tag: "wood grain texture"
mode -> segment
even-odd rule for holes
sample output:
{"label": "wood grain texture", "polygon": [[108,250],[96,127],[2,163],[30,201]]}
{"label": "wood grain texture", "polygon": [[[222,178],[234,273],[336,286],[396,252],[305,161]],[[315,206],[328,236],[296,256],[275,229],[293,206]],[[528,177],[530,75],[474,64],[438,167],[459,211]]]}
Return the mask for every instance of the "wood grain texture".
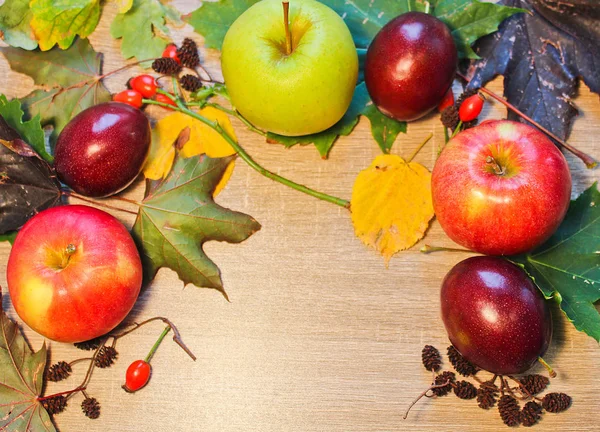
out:
{"label": "wood grain texture", "polygon": [[[183,286],[171,270],[161,270],[153,283],[145,288],[128,322],[161,315],[173,320],[198,359],[195,363],[167,337],[153,359],[154,374],[148,387],[136,394],[127,394],[120,388],[129,362],[145,356],[162,329],[161,324],[150,325],[118,343],[119,359],[113,368],[95,371],[88,393],[101,401],[102,413],[98,420],[88,420],[79,410],[80,396],[73,398],[67,411],[55,417],[57,425],[62,432],[81,431],[370,431],[429,430],[462,431],[505,430],[495,409],[486,412],[478,408],[475,401],[462,401],[452,396],[421,400],[406,421],[401,418],[409,402],[428,386],[431,377],[420,364],[420,352],[424,344],[433,344],[444,351],[448,343],[439,314],[439,287],[446,272],[467,254],[439,253],[424,256],[417,250],[424,243],[446,246],[453,245],[434,220],[424,242],[394,257],[386,270],[383,259],[356,240],[347,210],[316,200],[260,176],[239,160],[229,185],[217,200],[223,205],[250,214],[263,224],[262,230],[240,245],[213,242],[206,245],[206,251],[221,269],[230,304],[217,291]],[[235,122],[239,140],[260,163],[280,174],[337,196],[349,198],[355,176],[380,152],[369,131],[369,122],[363,118],[353,135],[339,139],[328,161],[321,160],[315,148],[270,145]],[[538,430],[586,431],[599,429],[600,417],[596,399],[600,380],[599,346],[594,340],[576,331],[555,307],[555,335],[547,358],[559,373],[550,390],[567,392],[575,399],[571,410],[560,415],[546,414]],[[570,143],[600,159],[600,106],[597,98],[583,86],[575,102],[583,114],[576,120]],[[444,136],[438,118],[433,115],[409,125],[409,133],[398,137],[393,152],[407,157],[431,130],[435,137],[415,159],[431,169]],[[104,53],[104,72],[123,65],[118,42],[110,39],[108,27],[117,9],[107,1],[98,31],[90,39],[95,49]],[[26,95],[32,88],[32,79],[10,71],[5,58],[0,58],[0,90],[10,97]],[[574,179],[574,197],[599,178],[599,170],[588,171],[581,162],[567,155]],[[72,346],[51,342],[51,361],[75,359],[83,354]],[[106,85],[116,92],[140,69],[133,69],[110,78]],[[220,76],[218,52],[203,52],[204,62],[212,74]],[[0,243],[0,284],[6,286],[6,263],[11,248]],[[69,389],[84,372],[81,364],[69,382],[50,385],[47,392]],[[201,44],[202,38],[187,25],[174,33],[176,42],[189,35]],[[488,103],[485,118],[499,118],[506,115],[500,104]],[[172,3],[184,13],[195,9],[199,2],[181,0]],[[128,198],[141,199],[144,190],[140,181],[125,193]],[[23,329],[36,350],[44,339],[27,328]],[[134,222],[130,215],[113,213],[129,226]],[[12,318],[16,318],[6,294],[2,302]],[[489,87],[501,92],[501,78]]]}

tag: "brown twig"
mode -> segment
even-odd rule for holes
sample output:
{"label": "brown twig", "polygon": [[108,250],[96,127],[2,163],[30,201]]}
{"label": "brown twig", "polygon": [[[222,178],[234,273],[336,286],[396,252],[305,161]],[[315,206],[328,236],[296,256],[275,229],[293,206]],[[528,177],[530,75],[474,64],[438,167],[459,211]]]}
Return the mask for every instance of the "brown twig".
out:
{"label": "brown twig", "polygon": [[173,339],[195,362],[196,357],[191,351],[184,343],[177,328],[171,321],[166,318],[162,317],[155,317],[144,321],[140,323],[135,323],[132,328],[121,333],[116,335],[112,335],[113,339],[113,348],[118,339],[126,335],[131,333],[146,324],[155,321],[159,320],[163,322],[169,326],[173,332]]}
{"label": "brown twig", "polygon": [[[484,87],[482,87],[478,90],[493,98],[524,119],[535,126],[558,143],[560,145],[582,160],[585,164],[587,168],[591,169],[596,167],[598,163],[592,157],[570,145],[521,111],[502,97],[489,90]],[[468,83],[471,80],[458,71],[456,75]]]}
{"label": "brown twig", "polygon": [[435,384],[432,385],[424,391],[415,399],[412,402],[407,409],[403,417],[403,420],[407,418],[410,411],[415,404],[431,390],[438,388],[444,387],[450,384],[450,380],[446,380],[444,383],[435,385]]}

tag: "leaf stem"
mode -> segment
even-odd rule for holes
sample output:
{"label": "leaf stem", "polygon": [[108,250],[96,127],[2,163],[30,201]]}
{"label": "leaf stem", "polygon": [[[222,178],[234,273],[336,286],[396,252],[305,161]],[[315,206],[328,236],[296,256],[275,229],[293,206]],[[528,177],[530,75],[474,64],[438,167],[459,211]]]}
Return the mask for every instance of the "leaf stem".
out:
{"label": "leaf stem", "polygon": [[158,347],[167,334],[171,329],[171,327],[167,325],[153,346],[149,352],[145,359],[145,362],[149,363],[152,357],[156,351]]}
{"label": "leaf stem", "polygon": [[77,388],[70,390],[57,393],[42,397],[37,397],[37,401],[40,402],[44,400],[46,400],[59,396],[64,395],[68,395],[81,391],[85,390],[86,387],[77,387]]}
{"label": "leaf stem", "polygon": [[414,159],[421,150],[433,136],[433,133],[430,133],[425,139],[417,148],[409,158],[407,161],[409,163]]}
{"label": "leaf stem", "polygon": [[188,115],[202,122],[212,128],[223,137],[246,163],[252,168],[264,176],[306,194],[314,197],[348,209],[351,206],[349,201],[320,192],[290,180],[272,172],[264,168],[252,159],[250,155],[234,140],[225,132],[218,122],[212,121],[205,117],[187,108],[179,101],[177,107],[152,100],[144,99],[144,103],[157,105],[170,108]]}
{"label": "leaf stem", "polygon": [[[62,190],[61,192],[63,196],[72,197],[101,207],[123,212],[128,213],[133,215],[137,215],[137,212],[110,205],[97,200],[90,199],[78,194],[71,191],[66,190]],[[131,202],[131,200],[123,199],[123,201],[127,201]],[[133,202],[138,205],[140,203]]]}
{"label": "leaf stem", "polygon": [[[558,144],[566,149],[583,161],[587,168],[590,169],[594,168],[599,164],[591,156],[570,145],[566,142],[534,120],[528,116],[502,97],[482,86],[479,90],[496,100],[522,118],[535,126],[558,143]],[[471,81],[466,76],[457,71],[457,75],[466,82],[468,83]]]}
{"label": "leaf stem", "polygon": [[428,245],[424,245],[420,250],[421,253],[425,253],[426,254],[434,252],[442,251],[455,252],[472,252],[466,249],[453,248],[434,246]]}

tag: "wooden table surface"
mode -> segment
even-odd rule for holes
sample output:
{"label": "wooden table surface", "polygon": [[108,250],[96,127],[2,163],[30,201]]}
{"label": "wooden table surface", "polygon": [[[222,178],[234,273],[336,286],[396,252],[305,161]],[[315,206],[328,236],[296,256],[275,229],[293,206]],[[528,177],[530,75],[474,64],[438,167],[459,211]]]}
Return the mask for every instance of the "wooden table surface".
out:
{"label": "wooden table surface", "polygon": [[[420,355],[423,344],[432,344],[444,351],[449,343],[439,313],[439,289],[443,276],[466,254],[442,252],[424,256],[418,249],[425,243],[443,246],[454,246],[434,220],[424,242],[395,256],[387,269],[382,258],[355,238],[348,211],[307,196],[265,178],[238,160],[232,179],[217,201],[222,205],[255,216],[263,228],[241,245],[213,242],[206,244],[206,252],[219,265],[231,303],[226,301],[217,291],[182,285],[173,271],[162,269],[152,284],[145,287],[127,323],[159,315],[171,318],[198,359],[194,362],[168,337],[153,358],[153,377],[147,389],[131,395],[120,389],[129,362],[144,357],[162,329],[161,324],[149,325],[118,343],[119,360],[111,369],[97,370],[87,391],[101,402],[102,414],[96,421],[84,417],[79,407],[82,396],[73,397],[67,410],[55,418],[60,431],[373,431],[426,430],[461,431],[506,430],[495,408],[487,412],[478,408],[475,401],[462,401],[452,395],[437,400],[424,398],[404,421],[402,416],[410,401],[429,385],[431,375],[421,366]],[[313,146],[289,148],[268,144],[235,121],[234,125],[240,142],[262,165],[280,174],[336,196],[350,198],[354,177],[381,152],[370,134],[368,121],[363,118],[354,133],[337,141],[328,161],[322,160]],[[600,430],[600,412],[597,401],[600,384],[600,349],[593,339],[576,331],[553,304],[555,335],[546,358],[559,373],[549,389],[570,393],[574,402],[570,410],[561,414],[545,414],[538,430]],[[600,104],[583,84],[575,101],[582,113],[575,123],[570,143],[600,160]],[[444,133],[436,115],[410,124],[408,134],[399,136],[392,153],[408,156],[431,130],[435,136],[416,158],[431,170]],[[96,51],[104,53],[104,72],[124,64],[118,43],[109,36],[108,27],[117,10],[107,2],[98,30],[89,38]],[[32,79],[11,71],[5,59],[0,56],[0,91],[11,97],[24,96],[32,89]],[[573,197],[599,179],[600,170],[586,170],[582,163],[567,154],[574,181]],[[50,342],[51,362],[75,359],[83,353],[69,345]],[[132,69],[111,78],[105,83],[112,92],[119,91],[138,69]],[[215,76],[220,76],[218,52],[202,50],[205,65]],[[6,288],[6,264],[11,247],[3,242],[0,246],[0,284]],[[84,364],[69,381],[50,385],[47,393],[69,389],[83,376]],[[187,25],[173,32],[176,42],[189,35],[201,44],[203,38]],[[499,104],[489,103],[485,118],[500,118],[506,114]],[[44,339],[23,325],[24,331],[34,349],[39,348]],[[199,6],[199,1],[176,1],[172,4],[185,13]],[[124,195],[138,199],[144,194],[141,180]],[[113,213],[129,227],[133,222],[133,215]],[[12,318],[17,318],[6,294],[2,304]],[[489,87],[501,92],[501,78]]]}

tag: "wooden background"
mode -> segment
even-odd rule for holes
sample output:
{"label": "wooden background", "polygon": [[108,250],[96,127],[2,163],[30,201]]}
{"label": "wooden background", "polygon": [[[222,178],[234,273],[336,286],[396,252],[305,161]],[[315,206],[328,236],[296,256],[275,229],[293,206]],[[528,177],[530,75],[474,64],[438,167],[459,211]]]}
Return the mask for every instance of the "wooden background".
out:
{"label": "wooden background", "polygon": [[[240,245],[213,242],[206,245],[207,254],[220,266],[230,304],[217,291],[183,286],[173,271],[162,269],[152,284],[144,289],[128,322],[161,315],[172,319],[198,358],[195,363],[167,337],[153,359],[154,374],[148,387],[136,394],[127,394],[120,388],[129,362],[144,357],[163,328],[157,322],[118,342],[119,360],[111,369],[96,370],[88,391],[102,403],[102,413],[98,421],[85,418],[79,407],[82,396],[73,397],[67,410],[55,418],[60,431],[376,431],[427,430],[462,431],[505,430],[496,409],[485,411],[478,408],[475,401],[462,401],[452,395],[438,399],[422,399],[406,421],[401,418],[409,402],[430,384],[431,375],[421,367],[420,354],[423,344],[432,344],[444,351],[448,343],[439,312],[440,281],[453,265],[468,256],[461,253],[420,254],[422,244],[453,246],[435,220],[424,241],[393,258],[387,270],[381,257],[364,246],[354,235],[348,211],[307,196],[266,179],[238,160],[232,180],[217,200],[223,205],[252,215],[262,224],[262,230]],[[312,146],[289,149],[268,144],[235,121],[239,141],[258,162],[280,174],[336,196],[350,198],[354,178],[380,151],[370,134],[368,121],[364,118],[351,136],[339,139],[326,162]],[[562,414],[546,414],[538,430],[598,431],[600,420],[597,397],[600,384],[599,344],[576,330],[554,306],[555,336],[546,358],[559,372],[549,389],[567,392],[574,398],[572,409]],[[600,160],[600,108],[597,97],[583,85],[575,102],[581,110],[569,142]],[[434,137],[416,159],[431,169],[444,134],[436,114],[409,125],[409,133],[398,137],[392,153],[408,156],[431,130]],[[107,2],[98,30],[89,38],[96,51],[104,53],[104,72],[124,64],[117,42],[110,37],[108,28],[117,10]],[[10,71],[5,59],[0,57],[0,91],[11,97],[25,96],[32,88],[31,78]],[[599,170],[587,171],[581,162],[567,155],[574,179],[573,197],[599,179]],[[72,360],[84,354],[69,345],[50,342],[51,361]],[[106,84],[113,93],[122,89],[128,78],[140,71],[134,68],[110,78]],[[46,393],[74,388],[86,367],[82,363],[69,381],[51,385]],[[216,76],[220,76],[218,53],[203,50],[204,65]],[[0,282],[4,287],[9,245],[0,244]],[[202,38],[187,25],[173,32],[176,42],[189,35],[201,44]],[[506,114],[500,105],[488,103],[485,118],[500,118]],[[199,6],[199,1],[176,1],[172,4],[185,13]],[[35,350],[44,339],[24,326],[24,331]],[[140,200],[144,189],[139,181],[125,195]],[[132,215],[113,213],[129,227],[133,222]],[[12,318],[16,318],[6,294],[2,303]],[[489,87],[501,92],[501,78]]]}

